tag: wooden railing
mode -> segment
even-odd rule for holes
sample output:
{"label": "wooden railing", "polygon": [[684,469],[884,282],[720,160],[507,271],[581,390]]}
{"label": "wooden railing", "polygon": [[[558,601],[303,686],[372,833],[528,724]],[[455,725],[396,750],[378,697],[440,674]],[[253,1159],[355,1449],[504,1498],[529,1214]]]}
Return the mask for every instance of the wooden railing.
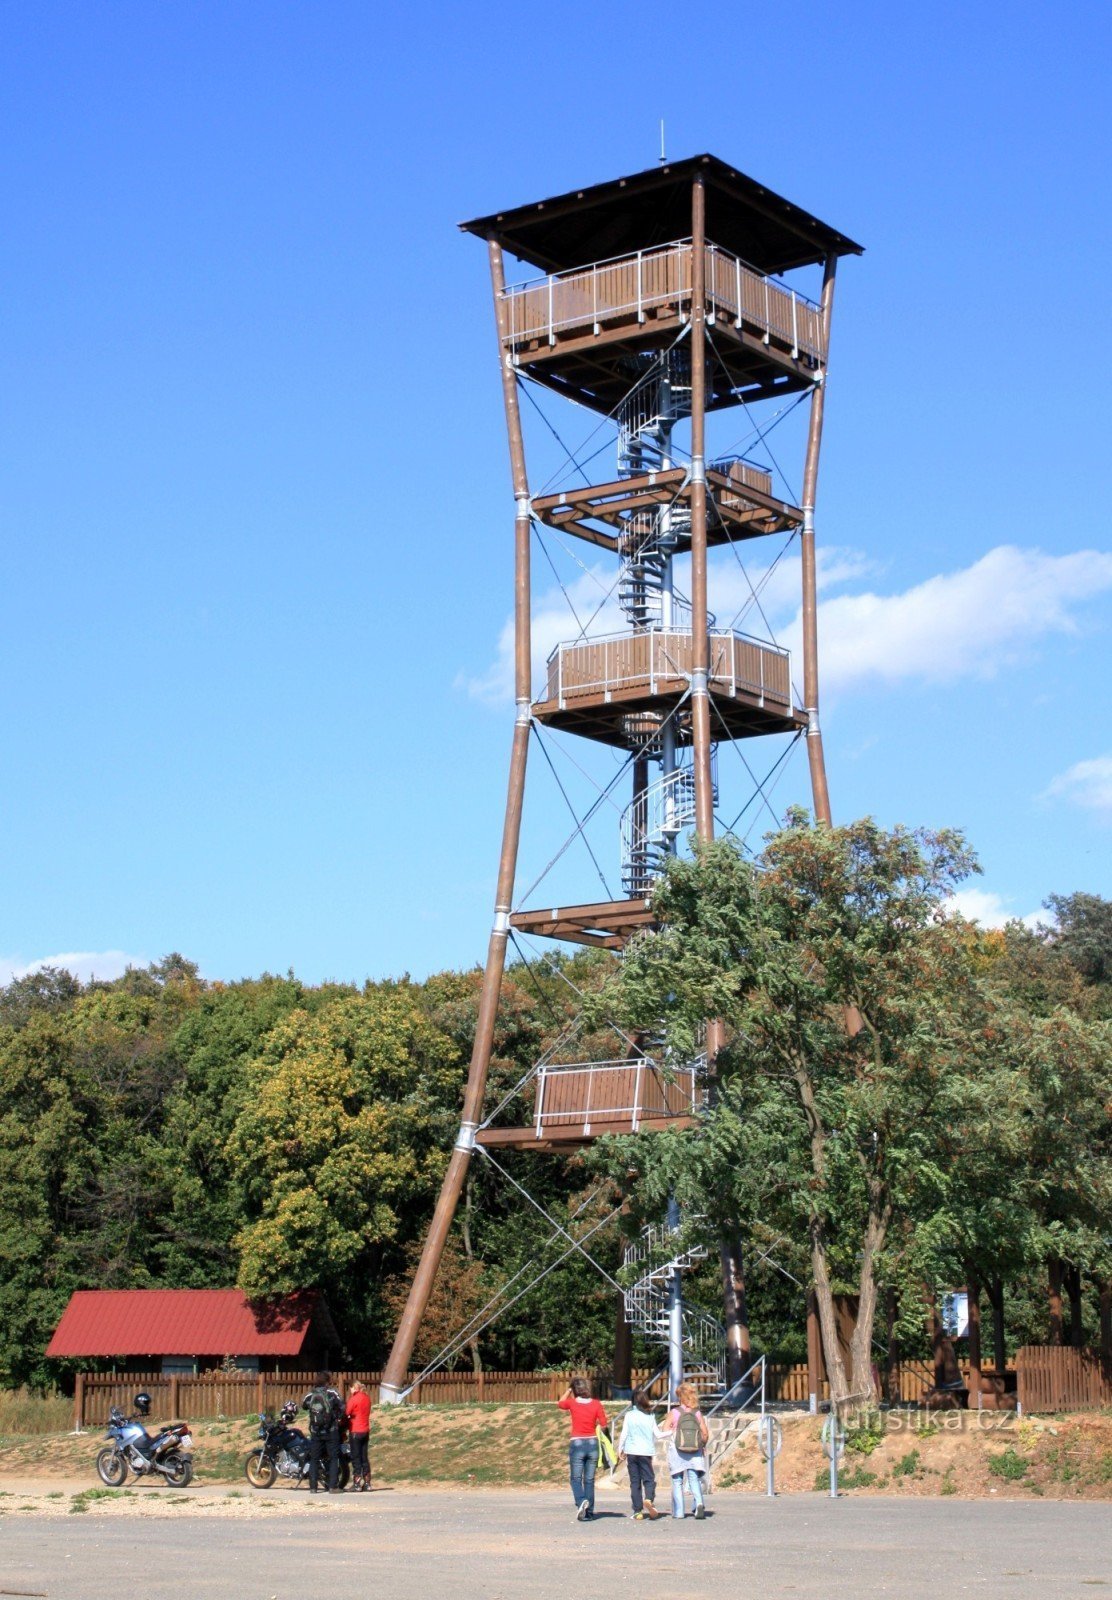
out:
{"label": "wooden railing", "polygon": [[[684,689],[691,670],[693,642],[691,633],[655,630],[638,633],[627,633],[558,646],[548,660],[547,701],[565,705],[586,698],[612,698],[624,693],[656,695]],[[710,686],[735,695],[740,691],[762,705],[768,700],[783,709],[791,705],[790,655],[785,651],[767,643],[725,631],[714,631],[710,637]]]}
{"label": "wooden railing", "polygon": [[[507,345],[513,354],[539,344],[552,348],[568,338],[602,334],[605,329],[667,318],[687,319],[691,312],[692,243],[689,238],[507,288],[504,292],[507,308]],[[822,365],[826,355],[820,307],[796,291],[750,268],[731,253],[710,242],[706,245],[706,313],[712,325],[719,317],[814,365]]]}

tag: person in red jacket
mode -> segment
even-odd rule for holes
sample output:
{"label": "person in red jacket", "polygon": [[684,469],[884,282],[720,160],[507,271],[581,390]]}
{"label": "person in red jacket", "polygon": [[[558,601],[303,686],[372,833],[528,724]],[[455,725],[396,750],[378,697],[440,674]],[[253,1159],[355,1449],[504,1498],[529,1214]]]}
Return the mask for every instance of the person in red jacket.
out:
{"label": "person in red jacket", "polygon": [[351,1392],[345,1410],[350,1432],[352,1483],[353,1490],[369,1491],[370,1479],[368,1449],[371,1405],[370,1398],[363,1383],[357,1380],[352,1383]]}
{"label": "person in red jacket", "polygon": [[600,1402],[591,1396],[589,1383],[584,1378],[575,1378],[558,1402],[559,1407],[570,1414],[569,1466],[571,1491],[576,1505],[577,1521],[590,1520],[594,1514],[594,1489],[598,1447],[595,1429],[600,1426],[605,1429],[609,1422]]}

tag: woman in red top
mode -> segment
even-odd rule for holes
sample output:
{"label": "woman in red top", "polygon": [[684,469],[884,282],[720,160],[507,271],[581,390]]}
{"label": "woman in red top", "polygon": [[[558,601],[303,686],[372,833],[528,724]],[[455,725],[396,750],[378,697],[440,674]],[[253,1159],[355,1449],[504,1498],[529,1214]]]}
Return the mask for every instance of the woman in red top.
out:
{"label": "woman in red top", "polygon": [[370,1483],[368,1448],[371,1404],[369,1396],[363,1383],[357,1380],[352,1384],[346,1410],[350,1433],[351,1464],[353,1488],[362,1491],[369,1491]]}
{"label": "woman in red top", "polygon": [[595,1429],[600,1426],[606,1428],[609,1421],[600,1402],[591,1396],[589,1383],[584,1378],[575,1378],[558,1402],[559,1407],[570,1414],[571,1434],[569,1444],[569,1464],[571,1489],[577,1510],[577,1521],[590,1520],[594,1514],[594,1487],[598,1448]]}

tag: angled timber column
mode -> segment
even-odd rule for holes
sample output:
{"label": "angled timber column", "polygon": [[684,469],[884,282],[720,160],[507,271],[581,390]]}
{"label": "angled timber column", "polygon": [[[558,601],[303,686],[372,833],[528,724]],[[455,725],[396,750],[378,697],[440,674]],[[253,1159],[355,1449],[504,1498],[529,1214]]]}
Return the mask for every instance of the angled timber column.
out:
{"label": "angled timber column", "polygon": [[[812,391],[802,494],[803,526],[801,536],[803,635],[804,707],[808,719],[807,748],[815,818],[828,826],[832,820],[819,714],[818,644],[817,633],[817,597],[814,516],[826,387],[826,369]],[[828,364],[836,263],[837,257],[832,254],[826,259],[821,300],[823,343]]]}
{"label": "angled timber column", "polygon": [[705,186],[701,175],[694,180],[692,200],[692,305],[690,331],[691,387],[691,510],[692,662],[691,683],[694,769],[697,836],[703,841],[713,838],[713,803],[709,690],[708,585],[707,562],[707,495],[705,453],[705,409],[706,399]]}
{"label": "angled timber column", "polygon": [[[709,674],[710,663],[707,547],[707,490],[705,448],[706,386],[706,195],[702,175],[694,180],[692,195],[692,305],[690,331],[691,387],[691,535],[692,663],[691,682],[693,749],[697,838],[712,840],[714,831]],[[749,1332],[746,1319],[744,1283],[739,1240],[733,1233],[720,1244],[728,1381],[736,1384],[748,1365]],[[713,1077],[715,1060],[722,1043],[721,1022],[708,1018],[706,1043],[708,1076]]]}
{"label": "angled timber column", "polygon": [[395,1403],[400,1399],[416,1340],[467,1174],[483,1106],[499,996],[504,970],[520,833],[530,727],[531,677],[530,558],[531,516],[516,376],[507,346],[503,256],[500,245],[491,237],[488,242],[515,504],[515,715],[506,806],[493,919],[460,1129],[380,1387],[380,1403]]}

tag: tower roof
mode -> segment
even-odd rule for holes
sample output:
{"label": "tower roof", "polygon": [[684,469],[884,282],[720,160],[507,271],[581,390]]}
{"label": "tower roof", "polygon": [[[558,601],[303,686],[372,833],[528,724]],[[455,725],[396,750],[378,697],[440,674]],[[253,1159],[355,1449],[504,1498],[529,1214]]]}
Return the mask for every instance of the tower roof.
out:
{"label": "tower roof", "polygon": [[558,272],[691,235],[690,184],[698,172],[704,175],[707,193],[707,237],[766,275],[773,275],[821,261],[828,255],[863,254],[862,246],[711,154],[702,154],[459,224],[463,230],[481,237],[493,236],[509,252],[547,272]]}

